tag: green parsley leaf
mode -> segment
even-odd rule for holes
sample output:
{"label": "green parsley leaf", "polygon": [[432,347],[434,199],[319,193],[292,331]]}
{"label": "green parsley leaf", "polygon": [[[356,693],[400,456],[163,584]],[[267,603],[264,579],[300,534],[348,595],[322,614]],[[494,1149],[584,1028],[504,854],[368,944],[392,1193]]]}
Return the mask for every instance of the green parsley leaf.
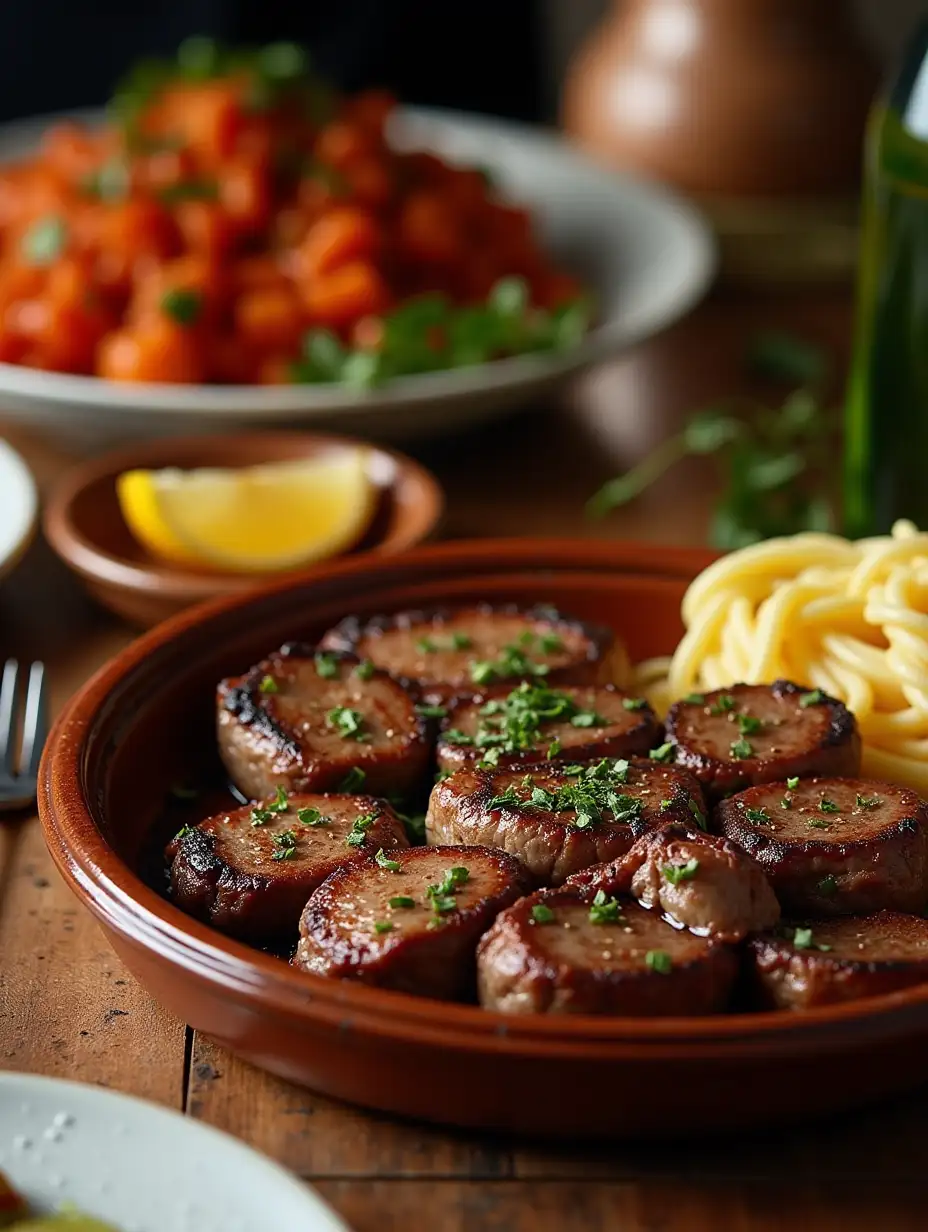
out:
{"label": "green parsley leaf", "polygon": [[379,848],[375,855],[375,860],[379,867],[387,871],[396,873],[401,871],[401,866],[399,862],[390,859],[385,852],[383,848]]}
{"label": "green parsley leaf", "polygon": [[555,912],[543,902],[532,906],[532,917],[535,923],[541,925],[550,923],[555,920]]}
{"label": "green parsley leaf", "polygon": [[746,714],[739,714],[736,721],[740,732],[745,735],[755,734],[762,729],[764,725],[761,720],[753,716]]}
{"label": "green parsley leaf", "polygon": [[647,706],[647,702],[645,698],[633,698],[625,697],[622,701],[623,708],[629,711],[639,711],[643,709]]}
{"label": "green parsley leaf", "polygon": [[389,907],[396,909],[410,909],[416,906],[415,899],[407,895],[398,895],[389,898]]}
{"label": "green parsley leaf", "polygon": [[659,807],[661,811],[665,811],[671,808],[673,803],[671,799],[662,799],[660,803]]}
{"label": "green parsley leaf", "polygon": [[655,950],[646,952],[645,961],[648,968],[656,973],[664,975],[668,975],[672,970],[673,965],[671,956],[668,952],[661,950]]}
{"label": "green parsley leaf", "polygon": [[328,712],[326,717],[328,725],[334,728],[342,738],[362,741],[369,738],[364,731],[365,725],[365,718],[359,711],[346,707],[337,707]]}
{"label": "green parsley leaf", "polygon": [[372,678],[376,670],[372,661],[368,659],[364,659],[355,666],[354,670],[354,674],[363,681],[367,681]]}
{"label": "green parsley leaf", "polygon": [[688,809],[693,816],[699,828],[703,831],[707,831],[708,829],[706,818],[704,814],[694,799],[690,797],[687,802]]}
{"label": "green parsley leaf", "polygon": [[495,679],[495,670],[492,663],[488,661],[477,661],[470,665],[470,673],[471,681],[476,684],[486,684]]}
{"label": "green parsley leaf", "polygon": [[374,925],[375,934],[385,934],[393,931],[395,926],[393,922],[388,920],[376,921]]}
{"label": "green parsley leaf", "polygon": [[781,800],[780,805],[781,809],[788,810],[792,809],[792,799],[789,795],[784,795]]}
{"label": "green parsley leaf", "polygon": [[818,805],[820,811],[824,813],[840,813],[840,808],[836,803],[823,794]]}
{"label": "green parsley leaf", "polygon": [[705,695],[698,693],[691,693],[682,698],[683,702],[687,704],[702,705],[705,703]]}
{"label": "green parsley leaf", "polygon": [[196,827],[190,824],[185,824],[175,835],[173,841],[180,841],[195,831]]}
{"label": "green parsley leaf", "polygon": [[663,866],[662,871],[664,877],[671,885],[676,886],[682,882],[693,878],[699,867],[699,859],[692,858],[682,865],[674,865],[668,864]]}
{"label": "green parsley leaf", "polygon": [[732,695],[724,694],[720,694],[710,706],[710,715],[717,716],[731,711],[735,708],[736,700]]}
{"label": "green parsley leaf", "polygon": [[422,717],[438,719],[446,717],[448,712],[446,707],[438,705],[430,705],[420,704],[415,707],[417,713]]}
{"label": "green parsley leaf", "polygon": [[754,752],[753,747],[747,739],[743,737],[730,745],[730,753],[733,758],[738,759],[746,759],[752,757]]}
{"label": "green parsley leaf", "polygon": [[547,752],[547,758],[552,759],[556,757],[560,754],[562,746],[560,741],[554,739],[548,747]]}
{"label": "green parsley leaf", "polygon": [[606,721],[594,712],[580,712],[572,716],[570,721],[572,726],[579,728],[601,727],[606,725]]}
{"label": "green parsley leaf", "polygon": [[755,824],[769,824],[770,820],[769,814],[766,808],[749,808],[745,809],[745,815],[747,819]]}
{"label": "green parsley leaf", "polygon": [[331,824],[330,819],[322,814],[320,810],[314,807],[302,807],[297,810],[297,820],[302,824],[311,828],[317,828]]}
{"label": "green parsley leaf", "polygon": [[811,928],[801,928],[797,927],[794,931],[793,936],[793,944],[796,949],[806,949],[813,948],[813,932]]}
{"label": "green parsley leaf", "polygon": [[807,821],[807,825],[811,828],[826,830],[831,829],[831,823],[822,819],[812,818]]}
{"label": "green parsley leaf", "polygon": [[457,898],[453,895],[430,894],[431,901],[434,913],[439,916],[451,913],[457,909]]}
{"label": "green parsley leaf", "polygon": [[458,651],[470,649],[473,645],[472,638],[466,634],[461,632],[452,632],[450,640],[452,650]]}
{"label": "green parsley leaf", "polygon": [[338,791],[344,793],[352,793],[360,790],[364,786],[367,776],[366,771],[356,766],[351,768],[338,786]]}
{"label": "green parsley leaf", "polygon": [[672,742],[668,742],[656,748],[649,751],[649,759],[662,763],[671,763],[675,760],[676,754],[676,747]]}
{"label": "green parsley leaf", "polygon": [[279,692],[279,688],[273,677],[269,675],[265,675],[262,679],[259,685],[259,692],[263,694],[275,694]]}
{"label": "green parsley leaf", "polygon": [[856,806],[863,809],[870,810],[879,807],[882,802],[880,798],[875,796],[867,798],[858,793],[856,797]]}
{"label": "green parsley leaf", "polygon": [[314,657],[314,661],[315,669],[319,677],[325,679],[333,679],[337,677],[339,673],[339,659],[335,654],[328,652],[317,652]]}
{"label": "green parsley leaf", "polygon": [[539,643],[542,653],[547,654],[553,654],[563,649],[563,641],[558,635],[551,633],[540,635]]}
{"label": "green parsley leaf", "polygon": [[197,291],[187,288],[172,288],[162,296],[160,306],[163,312],[177,323],[184,326],[193,325],[201,316],[203,304],[202,295]]}
{"label": "green parsley leaf", "polygon": [[372,811],[355,818],[351,829],[345,840],[346,845],[353,847],[361,847],[365,843],[366,833],[377,819],[380,814],[376,811]]}
{"label": "green parsley leaf", "polygon": [[22,237],[21,244],[22,256],[32,265],[43,266],[52,264],[63,252],[68,240],[68,230],[64,220],[56,216],[50,216],[33,223]]}
{"label": "green parsley leaf", "polygon": [[428,654],[436,652],[438,648],[434,640],[429,637],[424,636],[416,640],[416,647],[422,654]]}
{"label": "green parsley leaf", "polygon": [[798,786],[800,780],[798,776],[787,778],[786,785],[789,790],[795,790]]}
{"label": "green parsley leaf", "polygon": [[522,799],[516,792],[514,787],[510,786],[505,792],[492,798],[487,804],[487,808],[491,810],[513,806],[518,806],[524,803]]}
{"label": "green parsley leaf", "polygon": [[265,824],[270,821],[273,815],[272,811],[267,808],[262,808],[258,806],[254,806],[251,811],[250,816],[250,822],[252,827],[257,827]]}
{"label": "green parsley leaf", "polygon": [[617,898],[607,896],[603,890],[598,890],[589,909],[589,918],[590,922],[597,925],[618,922],[622,920],[621,903]]}
{"label": "green parsley leaf", "polygon": [[821,690],[817,689],[812,691],[801,694],[799,700],[799,704],[801,708],[807,708],[813,705],[819,704],[825,700],[825,695]]}
{"label": "green parsley leaf", "polygon": [[620,759],[615,761],[612,772],[617,781],[623,784],[627,783],[628,774],[630,769],[630,762],[625,759]]}
{"label": "green parsley leaf", "polygon": [[477,763],[479,769],[492,769],[498,767],[501,753],[499,748],[490,748],[485,751],[483,756]]}

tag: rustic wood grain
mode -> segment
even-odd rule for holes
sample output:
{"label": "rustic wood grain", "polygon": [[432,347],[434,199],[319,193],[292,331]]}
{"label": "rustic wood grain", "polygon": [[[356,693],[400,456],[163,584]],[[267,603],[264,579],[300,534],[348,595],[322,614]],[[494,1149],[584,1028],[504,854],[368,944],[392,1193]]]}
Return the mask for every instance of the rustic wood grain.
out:
{"label": "rustic wood grain", "polygon": [[[338,1104],[263,1074],[167,1017],[129,977],[50,865],[34,816],[0,825],[0,1068],[29,1070],[102,1083],[180,1108],[255,1145],[314,1183],[358,1232],[553,1232],[615,1229],[622,1232],[838,1232],[906,1232],[924,1227],[923,1161],[928,1144],[928,1103],[920,1092],[882,1108],[773,1134],[661,1146],[511,1142],[395,1121]],[[715,299],[667,334],[585,380],[562,411],[534,411],[447,441],[411,446],[410,451],[436,470],[448,493],[448,536],[571,534],[702,542],[715,481],[710,463],[683,466],[636,504],[597,524],[586,521],[582,504],[603,480],[624,469],[689,413],[737,390],[749,390],[742,363],[746,344],[758,327],[791,327],[833,347],[839,373],[846,355],[848,303],[837,294],[748,300]],[[13,579],[0,589],[0,656],[43,657],[49,665],[56,708],[134,633],[96,609],[40,542]],[[16,429],[10,435],[31,461],[46,492],[68,460],[54,445]]]}

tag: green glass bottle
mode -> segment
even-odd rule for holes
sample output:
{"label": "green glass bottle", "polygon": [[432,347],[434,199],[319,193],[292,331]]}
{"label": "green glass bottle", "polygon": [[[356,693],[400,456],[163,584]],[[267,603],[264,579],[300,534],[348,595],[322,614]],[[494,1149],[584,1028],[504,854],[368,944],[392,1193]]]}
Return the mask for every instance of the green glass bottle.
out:
{"label": "green glass bottle", "polygon": [[889,91],[873,108],[867,139],[861,259],[859,273],[856,333],[846,408],[844,509],[846,533],[853,537],[887,532],[896,518],[907,517],[928,529],[928,25],[925,21],[913,39],[901,69]]}

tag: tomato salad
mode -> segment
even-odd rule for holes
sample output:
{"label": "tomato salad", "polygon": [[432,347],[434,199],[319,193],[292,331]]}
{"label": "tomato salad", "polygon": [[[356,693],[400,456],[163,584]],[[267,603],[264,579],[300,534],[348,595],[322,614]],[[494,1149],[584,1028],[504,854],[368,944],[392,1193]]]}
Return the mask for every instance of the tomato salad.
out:
{"label": "tomato salad", "polygon": [[55,371],[95,375],[116,381],[245,384],[340,381],[364,386],[398,375],[480,363],[513,354],[573,345],[588,327],[589,303],[579,282],[555,266],[538,245],[528,212],[500,198],[483,170],[449,165],[431,153],[395,151],[384,132],[396,101],[378,90],[342,97],[312,73],[302,47],[279,43],[253,51],[230,51],[199,37],[182,44],[174,61],[146,61],[134,68],[111,102],[109,123],[97,129],[66,122],[47,130],[35,157],[0,168],[0,360]]}

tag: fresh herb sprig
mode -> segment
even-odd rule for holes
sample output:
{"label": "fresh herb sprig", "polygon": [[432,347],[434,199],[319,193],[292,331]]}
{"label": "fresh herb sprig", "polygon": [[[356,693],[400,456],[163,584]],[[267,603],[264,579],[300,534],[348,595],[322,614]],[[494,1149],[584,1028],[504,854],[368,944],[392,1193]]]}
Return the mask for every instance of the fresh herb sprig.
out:
{"label": "fresh herb sprig", "polygon": [[838,418],[822,399],[828,369],[826,358],[819,349],[786,333],[765,333],[756,339],[748,356],[752,367],[763,377],[793,389],[779,407],[769,407],[752,400],[734,400],[693,416],[680,434],[667,439],[628,472],[606,483],[587,503],[590,516],[599,517],[634,500],[675,464],[689,456],[716,456],[724,485],[710,525],[710,543],[723,550],[733,550],[768,538],[806,531],[827,531],[835,529],[833,448]]}

